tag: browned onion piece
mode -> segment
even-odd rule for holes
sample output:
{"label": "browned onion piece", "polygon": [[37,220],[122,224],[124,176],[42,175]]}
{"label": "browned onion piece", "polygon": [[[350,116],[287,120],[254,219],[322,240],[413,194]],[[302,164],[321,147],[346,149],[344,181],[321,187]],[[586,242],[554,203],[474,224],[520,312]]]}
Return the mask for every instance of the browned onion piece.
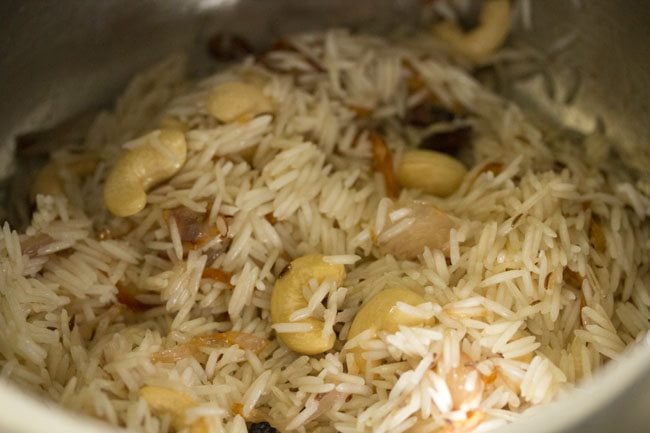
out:
{"label": "browned onion piece", "polygon": [[216,333],[203,336],[197,336],[192,338],[187,342],[176,346],[172,348],[159,351],[151,355],[151,359],[154,363],[158,362],[173,363],[183,359],[197,354],[202,347],[219,347],[225,345],[237,345],[242,349],[258,352],[264,348],[268,343],[266,339],[253,334],[235,331],[228,331],[221,333]]}
{"label": "browned onion piece", "polygon": [[372,146],[372,152],[376,170],[380,172],[383,176],[385,185],[386,195],[391,198],[396,198],[399,194],[399,186],[396,181],[392,159],[392,154],[385,141],[379,134],[373,131],[370,131],[368,136]]}
{"label": "browned onion piece", "polygon": [[194,211],[185,207],[178,207],[169,211],[169,217],[174,219],[177,226],[181,241],[185,242],[196,243],[203,234],[204,218],[203,214]]}
{"label": "browned onion piece", "polygon": [[469,357],[462,353],[459,365],[448,372],[446,376],[446,380],[454,405],[454,409],[468,410],[475,409],[481,400],[484,387],[484,382],[482,377]]}
{"label": "browned onion piece", "polygon": [[217,237],[225,238],[226,233],[222,233],[217,226],[208,224],[207,219],[207,214],[200,213],[192,210],[183,206],[166,211],[165,218],[174,220],[178,229],[179,234],[181,241],[185,244],[189,244],[189,247],[193,249],[201,248],[213,239]]}
{"label": "browned onion piece", "polygon": [[307,423],[318,418],[322,415],[328,411],[337,404],[343,402],[348,395],[334,390],[320,395],[320,400],[317,395],[318,406],[316,410],[304,423]]}
{"label": "browned onion piece", "polygon": [[229,272],[223,271],[222,269],[214,268],[208,268],[210,267],[204,269],[202,274],[202,278],[210,279],[224,283],[229,286],[232,287],[230,280],[233,275]]}
{"label": "browned onion piece", "polygon": [[[377,244],[382,252],[390,254],[399,259],[404,260],[413,259],[419,256],[427,246],[430,250],[440,250],[448,255],[450,230],[454,227],[452,221],[448,214],[427,203],[415,201],[409,203],[396,205],[392,210],[403,208],[410,208],[410,213],[403,218],[392,223],[387,215],[385,225],[380,233],[376,234]],[[400,230],[398,224],[402,226]]]}
{"label": "browned onion piece", "polygon": [[137,312],[143,312],[155,307],[155,305],[146,304],[137,299],[133,292],[129,289],[121,284],[117,284],[116,287],[117,288],[116,299],[118,303],[127,307],[132,311]]}
{"label": "browned onion piece", "polygon": [[228,345],[237,345],[242,349],[255,351],[257,352],[261,350],[268,344],[268,340],[262,337],[250,333],[235,331],[226,331],[228,332],[217,333],[193,338],[201,345],[211,347],[225,343]]}
{"label": "browned onion piece", "polygon": [[40,249],[49,245],[56,241],[49,235],[41,233],[28,237],[21,241],[21,245],[22,253],[27,256],[32,258],[37,256]]}

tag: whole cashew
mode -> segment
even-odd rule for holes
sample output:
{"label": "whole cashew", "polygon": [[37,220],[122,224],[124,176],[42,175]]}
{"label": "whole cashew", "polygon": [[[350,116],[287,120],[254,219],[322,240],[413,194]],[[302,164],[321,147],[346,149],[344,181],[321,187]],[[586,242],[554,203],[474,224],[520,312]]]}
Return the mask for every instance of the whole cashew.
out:
{"label": "whole cashew", "polygon": [[174,129],[180,131],[184,133],[189,132],[190,128],[188,124],[176,117],[170,116],[165,116],[160,119],[159,124],[159,129]]}
{"label": "whole cashew", "polygon": [[[49,161],[37,174],[32,185],[30,194],[33,200],[38,194],[47,195],[64,195],[63,182],[60,173],[60,168],[55,161]],[[85,176],[91,174],[94,170],[97,164],[97,158],[86,156],[75,161],[65,165],[65,169],[73,173],[78,176]]]}
{"label": "whole cashew", "polygon": [[210,113],[221,122],[228,123],[240,120],[248,120],[258,115],[272,110],[272,105],[270,100],[263,94],[262,90],[259,86],[238,81],[231,81],[220,84],[213,88],[209,95],[207,103],[207,108]]}
{"label": "whole cashew", "polygon": [[143,142],[136,147],[127,151],[119,158],[106,178],[104,189],[104,201],[107,208],[116,216],[124,217],[136,214],[145,207],[147,199],[146,191],[153,186],[171,177],[178,172],[185,162],[187,153],[187,146],[184,134],[178,130],[170,129],[163,129],[155,131],[140,138]]}
{"label": "whole cashew", "polygon": [[510,30],[511,12],[510,0],[483,0],[478,27],[466,33],[456,22],[444,22],[436,25],[433,30],[436,35],[450,45],[453,50],[478,63],[484,60],[498,48],[505,40]]}
{"label": "whole cashew", "polygon": [[[166,414],[171,416],[171,423],[175,430],[182,430],[187,425],[185,412],[197,405],[194,399],[190,396],[181,392],[168,388],[153,386],[145,386],[140,389],[139,394],[147,403],[152,412],[162,415]],[[199,419],[190,426],[190,433],[206,433],[208,429],[203,419]]]}
{"label": "whole cashew", "polygon": [[396,178],[398,183],[403,187],[419,189],[430,194],[442,197],[448,196],[458,189],[467,171],[464,165],[456,159],[444,153],[428,150],[409,150],[403,154],[396,170]]}
{"label": "whole cashew", "polygon": [[[390,333],[394,333],[398,331],[400,326],[421,326],[427,321],[420,317],[412,316],[398,308],[397,303],[400,302],[415,306],[425,302],[424,298],[418,294],[410,290],[401,288],[388,288],[378,293],[365,303],[358,312],[351,325],[348,335],[348,339],[351,339],[358,335],[362,332],[370,329],[372,334],[370,338],[374,338],[378,332],[383,331]],[[362,350],[358,345],[354,350],[357,365],[362,372],[364,369],[365,363],[361,356]]]}
{"label": "whole cashew", "polygon": [[[287,270],[276,280],[271,297],[271,318],[273,323],[288,323],[292,313],[309,305],[303,294],[303,288],[309,284],[310,280],[314,279],[320,284],[327,280],[334,281],[339,286],[345,278],[345,270],[343,265],[326,263],[321,255],[307,255],[292,261]],[[296,352],[309,355],[319,354],[332,348],[335,341],[335,336],[323,337],[323,330],[324,323],[314,318],[307,318],[293,323],[309,324],[312,328],[310,332],[298,333],[278,333],[278,337],[282,340],[287,347]]]}

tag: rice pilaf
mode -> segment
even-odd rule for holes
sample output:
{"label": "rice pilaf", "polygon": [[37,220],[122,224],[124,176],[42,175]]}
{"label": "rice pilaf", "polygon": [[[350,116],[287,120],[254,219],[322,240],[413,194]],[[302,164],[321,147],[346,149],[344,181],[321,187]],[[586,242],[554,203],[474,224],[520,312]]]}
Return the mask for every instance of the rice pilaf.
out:
{"label": "rice pilaf", "polygon": [[[0,375],[67,408],[140,432],[247,432],[251,425],[264,422],[281,432],[481,432],[517,419],[528,409],[562,396],[650,328],[650,297],[647,289],[650,199],[605,151],[585,159],[585,150],[605,143],[593,137],[577,145],[537,129],[518,107],[487,90],[433,46],[329,30],[294,36],[262,56],[251,57],[196,83],[185,78],[185,59],[176,55],[134,78],[113,109],[96,117],[82,148],[63,148],[52,154],[61,193],[38,196],[31,226],[20,234],[5,224],[0,235]],[[185,160],[175,173],[148,189],[143,210],[121,218],[108,212],[103,193],[107,178],[123,154],[148,145],[169,160],[160,134],[145,143],[140,138],[154,130],[179,130],[186,146]],[[403,184],[413,168],[398,173],[407,153],[429,136],[468,127],[472,135],[456,155],[466,168],[451,192],[434,195]],[[243,83],[260,99],[253,106],[220,105],[209,95],[232,82]],[[358,327],[353,324],[370,301],[393,290],[392,303],[380,303]],[[70,168],[82,157],[94,161],[91,174]],[[292,293],[271,302],[282,280]],[[445,115],[422,121],[417,110]],[[439,175],[434,169],[413,182],[426,182]],[[308,354],[316,340],[326,349]],[[293,308],[274,318],[273,303],[280,309]],[[408,302],[399,290],[414,294]]]}

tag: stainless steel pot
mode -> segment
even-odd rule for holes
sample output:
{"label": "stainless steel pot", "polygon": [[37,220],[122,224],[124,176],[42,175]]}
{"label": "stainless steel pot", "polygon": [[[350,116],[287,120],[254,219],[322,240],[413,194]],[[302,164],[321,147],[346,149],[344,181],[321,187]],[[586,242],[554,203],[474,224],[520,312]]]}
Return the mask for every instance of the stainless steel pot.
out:
{"label": "stainless steel pot", "polygon": [[[396,27],[417,24],[420,0],[157,0],[114,0],[96,1],[70,0],[58,2],[8,0],[0,3],[0,178],[14,172],[14,135],[53,125],[76,113],[107,104],[134,73],[172,51],[181,49],[193,52],[197,73],[206,65],[204,45],[207,35],[217,30],[244,34],[259,46],[287,32],[342,26],[380,31]],[[556,79],[541,92],[534,86],[510,89],[510,96],[532,106],[540,117],[578,134],[602,124],[623,153],[648,157],[650,130],[650,30],[650,2],[594,0],[580,1],[548,0],[532,2],[533,29],[517,28],[512,41],[533,46],[550,54],[546,69]],[[640,344],[567,399],[539,411],[537,415],[505,428],[503,432],[650,432],[650,338],[646,337]],[[0,432],[17,433],[112,431],[108,427],[65,413],[0,381]],[[650,169],[640,165],[636,168],[647,175]]]}

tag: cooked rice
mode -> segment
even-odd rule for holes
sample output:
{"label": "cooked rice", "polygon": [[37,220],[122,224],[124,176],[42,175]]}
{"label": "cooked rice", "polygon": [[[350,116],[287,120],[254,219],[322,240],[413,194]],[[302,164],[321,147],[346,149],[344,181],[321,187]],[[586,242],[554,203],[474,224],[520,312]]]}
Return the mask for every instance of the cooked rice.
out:
{"label": "cooked rice", "polygon": [[[644,221],[650,213],[650,199],[613,160],[586,160],[583,146],[554,139],[535,128],[518,108],[484,89],[464,71],[450,64],[434,48],[335,31],[291,37],[295,51],[272,52],[265,65],[251,59],[195,84],[183,78],[183,60],[175,56],[135,78],[111,112],[101,113],[88,133],[85,151],[102,159],[91,178],[64,177],[67,198],[38,196],[31,226],[21,235],[5,224],[0,235],[0,375],[63,406],[136,431],[159,433],[173,431],[169,416],[154,415],[137,391],[146,384],[179,390],[198,401],[184,416],[188,429],[196,419],[205,419],[206,432],[246,431],[246,422],[268,421],[281,431],[399,432],[457,428],[462,431],[477,422],[481,432],[515,420],[528,409],[559,397],[647,332],[650,326],[649,259],[650,229]],[[411,212],[385,197],[383,179],[373,171],[371,144],[353,107],[368,107],[372,121],[386,120],[387,143],[398,160],[408,140],[398,119],[417,101],[404,83],[410,69],[417,71],[428,89],[445,105],[463,107],[475,132],[475,144],[465,160],[472,167],[457,192],[442,200],[414,190],[402,190],[399,203],[414,199],[427,201],[453,216],[456,226],[450,231],[448,259],[442,251],[425,249],[418,260],[400,261],[379,251],[373,240],[398,239],[412,224]],[[103,179],[123,147],[153,128],[168,114],[190,125],[187,162],[178,174],[149,193],[147,208],[130,218],[111,217],[101,201]],[[341,287],[326,281],[302,288],[309,303],[286,323],[270,324],[270,297],[275,279],[291,259],[313,252],[324,254],[328,263],[346,265],[349,274]],[[264,79],[264,93],[275,102],[275,113],[221,126],[207,114],[203,101],[213,84],[245,76]],[[427,302],[416,306],[397,304],[402,313],[434,321],[429,326],[400,327],[394,334],[363,332],[348,341],[349,326],[363,302],[384,288],[397,286],[419,291]],[[207,345],[173,363],[153,362],[152,354],[189,343],[193,337],[228,331],[253,334],[270,342],[258,352],[235,344]],[[324,334],[337,333],[335,348],[323,355],[308,357],[291,352],[277,338],[277,334],[309,332],[312,327],[298,321],[308,316],[324,320]],[[165,213],[181,205],[203,214],[224,236],[191,251],[182,242],[178,224]],[[462,400],[453,378],[457,371],[482,385],[480,393]],[[22,253],[21,241],[45,233],[53,240],[32,254]],[[594,223],[602,234],[604,249],[599,251],[591,237]],[[367,368],[362,372],[353,353],[359,347]],[[134,305],[124,306],[120,293],[130,290]],[[499,173],[483,169],[491,162],[503,165]],[[223,279],[208,277],[210,268],[223,273]],[[56,155],[61,160],[72,157],[63,151]],[[453,15],[438,2],[441,14]]]}

